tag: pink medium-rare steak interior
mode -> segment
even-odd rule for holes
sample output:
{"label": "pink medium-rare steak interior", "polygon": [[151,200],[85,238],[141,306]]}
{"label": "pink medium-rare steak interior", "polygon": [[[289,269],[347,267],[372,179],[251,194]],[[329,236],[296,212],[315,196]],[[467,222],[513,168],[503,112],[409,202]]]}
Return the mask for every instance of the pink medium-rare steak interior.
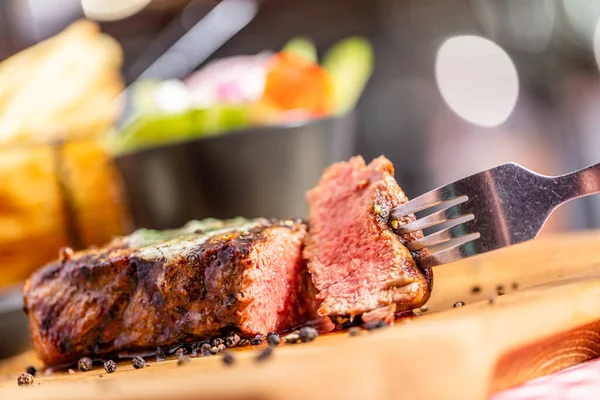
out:
{"label": "pink medium-rare steak interior", "polygon": [[269,237],[263,242],[264,246],[259,245],[254,247],[248,258],[256,263],[255,268],[244,270],[241,287],[246,287],[245,295],[252,300],[240,315],[239,326],[241,331],[256,334],[287,329],[302,322],[298,317],[311,318],[317,317],[316,313],[308,308],[312,306],[312,299],[305,297],[310,294],[305,290],[307,275],[304,271],[306,267],[304,262],[302,253],[305,230],[301,224],[302,235],[289,231],[275,231],[267,233]]}
{"label": "pink medium-rare steak interior", "polygon": [[[389,213],[392,208],[408,200],[394,179],[393,165],[383,156],[374,160],[367,166],[363,158],[357,155],[348,161],[334,164],[325,171],[317,186],[307,193],[309,208],[309,231],[304,252],[314,285],[319,292],[316,298],[321,301],[319,315],[342,316],[353,316],[395,304],[398,311],[420,307],[429,299],[432,282],[430,270],[420,271],[409,251],[403,244],[423,235],[419,232],[400,237],[389,226]],[[400,222],[406,223],[415,218],[411,217]]]}

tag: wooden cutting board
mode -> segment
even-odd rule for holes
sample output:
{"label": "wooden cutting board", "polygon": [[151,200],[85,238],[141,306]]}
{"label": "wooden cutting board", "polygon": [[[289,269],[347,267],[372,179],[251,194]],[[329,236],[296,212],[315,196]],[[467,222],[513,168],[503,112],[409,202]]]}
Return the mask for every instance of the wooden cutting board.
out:
{"label": "wooden cutting board", "polygon": [[[258,400],[301,399],[368,399],[486,399],[490,394],[539,376],[546,375],[600,355],[600,232],[584,232],[543,238],[518,246],[437,268],[435,272],[435,288],[428,310],[419,317],[358,337],[350,337],[345,333],[320,337],[312,343],[280,346],[269,359],[259,363],[255,358],[260,349],[235,351],[235,364],[226,367],[220,355],[193,359],[190,364],[178,367],[175,361],[151,362],[149,367],[136,371],[127,363],[120,363],[116,373],[106,374],[100,366],[90,372],[39,374],[32,387],[17,387],[16,378],[28,365],[38,363],[32,351],[0,363],[0,399],[144,399],[183,398]],[[457,301],[464,301],[465,307],[452,308]],[[498,290],[506,294],[488,300]]]}

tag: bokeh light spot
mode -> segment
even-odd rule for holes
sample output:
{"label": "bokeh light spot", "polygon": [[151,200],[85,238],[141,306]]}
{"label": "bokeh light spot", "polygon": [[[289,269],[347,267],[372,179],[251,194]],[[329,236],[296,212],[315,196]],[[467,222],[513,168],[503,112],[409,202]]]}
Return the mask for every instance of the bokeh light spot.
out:
{"label": "bokeh light spot", "polygon": [[436,59],[435,72],[438,87],[443,98],[449,107],[460,117],[474,124],[486,127],[491,127],[499,125],[506,121],[514,109],[518,97],[519,87],[518,76],[515,65],[507,53],[495,43],[482,37],[465,35],[453,37],[445,41],[439,48]]}

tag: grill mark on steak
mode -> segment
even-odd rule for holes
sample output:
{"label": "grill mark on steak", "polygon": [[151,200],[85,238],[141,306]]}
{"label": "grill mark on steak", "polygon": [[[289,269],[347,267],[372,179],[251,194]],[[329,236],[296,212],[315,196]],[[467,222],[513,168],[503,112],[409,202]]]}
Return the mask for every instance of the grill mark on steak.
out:
{"label": "grill mark on steak", "polygon": [[213,337],[230,330],[247,336],[290,328],[315,316],[314,292],[299,277],[307,274],[301,254],[306,227],[295,222],[283,223],[261,219],[250,221],[238,220],[221,222],[210,219],[201,230],[197,221],[178,231],[139,231],[128,237],[118,238],[104,248],[80,252],[63,264],[53,263],[34,274],[24,286],[24,299],[29,315],[34,347],[46,365],[56,365],[71,362],[83,356],[100,356],[117,352],[145,350]]}

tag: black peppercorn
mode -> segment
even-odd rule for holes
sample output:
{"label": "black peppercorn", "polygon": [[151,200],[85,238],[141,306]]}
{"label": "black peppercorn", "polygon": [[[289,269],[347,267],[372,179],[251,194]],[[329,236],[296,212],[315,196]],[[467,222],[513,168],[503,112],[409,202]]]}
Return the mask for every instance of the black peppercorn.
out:
{"label": "black peppercorn", "polygon": [[216,338],[212,341],[212,345],[215,346],[220,346],[218,345],[223,344],[225,343],[223,338]]}
{"label": "black peppercorn", "polygon": [[503,285],[502,284],[498,284],[500,285],[497,285],[496,290],[497,295],[499,295],[500,296],[505,294],[505,290]]}
{"label": "black peppercorn", "polygon": [[278,346],[280,343],[280,335],[274,332],[270,332],[267,336],[267,341],[268,345],[274,347],[274,346]]}
{"label": "black peppercorn", "polygon": [[273,348],[271,347],[266,347],[257,355],[256,360],[257,362],[261,362],[271,357],[273,352]]}
{"label": "black peppercorn", "polygon": [[311,327],[305,326],[306,327],[302,327],[299,331],[299,339],[303,342],[308,342],[312,341],[318,337],[318,333],[316,329]]}
{"label": "black peppercorn", "polygon": [[197,342],[193,343],[190,347],[190,353],[192,357],[198,356],[202,353],[202,349],[207,347],[207,345],[209,349],[211,347],[210,342],[204,341],[200,342]]}
{"label": "black peppercorn", "polygon": [[256,336],[250,340],[250,344],[253,345],[260,345],[262,343],[263,339],[261,335],[258,335]]}
{"label": "black peppercorn", "polygon": [[33,385],[33,375],[29,374],[26,372],[22,374],[17,378],[17,385],[22,386],[26,386]]}
{"label": "black peppercorn", "polygon": [[212,346],[211,347],[210,343],[204,342],[200,347],[199,352],[201,355],[202,356],[206,356],[211,354],[211,350]]}
{"label": "black peppercorn", "polygon": [[466,304],[462,301],[457,301],[459,302],[454,303],[453,307],[456,308],[458,308],[463,306]]}
{"label": "black peppercorn", "polygon": [[200,351],[207,349],[209,349],[213,346],[208,342],[203,342],[200,347]]}
{"label": "black peppercorn", "polygon": [[201,357],[206,357],[212,355],[212,351],[211,353],[210,349],[205,349],[200,351],[202,352],[200,353]]}
{"label": "black peppercorn", "polygon": [[517,282],[513,282],[512,285],[511,284],[513,290],[517,290],[519,288],[519,284]]}
{"label": "black peppercorn", "polygon": [[241,341],[240,337],[236,334],[233,334],[225,338],[225,343],[226,347],[231,348],[237,346],[240,342]]}
{"label": "black peppercorn", "polygon": [[34,366],[28,366],[26,369],[26,373],[27,373],[35,377],[37,372],[37,368]]}
{"label": "black peppercorn", "polygon": [[233,356],[230,352],[225,352],[222,359],[224,364],[230,366],[228,365],[232,365],[235,361],[235,360]]}
{"label": "black peppercorn", "polygon": [[177,365],[180,366],[187,364],[191,362],[191,360],[186,354],[178,359]]}
{"label": "black peppercorn", "polygon": [[117,367],[117,366],[116,362],[112,360],[109,360],[105,362],[104,363],[103,365],[105,370],[107,373],[112,373],[116,371]]}
{"label": "black peppercorn", "polygon": [[137,356],[139,357],[134,357],[132,360],[132,366],[136,369],[140,369],[145,367],[145,360],[141,357]]}
{"label": "black peppercorn", "polygon": [[182,346],[183,347],[179,347],[175,352],[175,355],[178,357],[182,356],[187,354],[188,352],[186,347]]}
{"label": "black peppercorn", "polygon": [[165,351],[162,347],[158,347],[156,351],[156,360],[157,362],[161,362],[166,360],[166,355]]}
{"label": "black peppercorn", "polygon": [[243,338],[239,340],[238,346],[241,347],[248,346],[249,344],[249,340],[244,338]]}
{"label": "black peppercorn", "polygon": [[23,386],[32,385],[34,381],[34,376],[28,373],[23,373],[18,377],[17,382],[17,383],[19,386]]}
{"label": "black peppercorn", "polygon": [[92,368],[92,362],[91,358],[87,357],[83,357],[79,359],[78,364],[78,369],[83,372],[90,371]]}
{"label": "black peppercorn", "polygon": [[284,342],[287,343],[292,344],[297,343],[300,341],[299,332],[297,331],[293,331],[295,332],[292,332],[283,337]]}
{"label": "black peppercorn", "polygon": [[370,331],[371,330],[380,329],[386,327],[387,325],[384,320],[377,320],[368,322],[367,323],[363,325],[365,329]]}
{"label": "black peppercorn", "polygon": [[471,293],[473,294],[477,294],[481,292],[481,288],[478,286],[473,286],[471,289]]}
{"label": "black peppercorn", "polygon": [[358,336],[362,335],[362,330],[360,327],[356,326],[349,328],[348,333],[349,331],[349,335],[355,337],[353,336]]}

